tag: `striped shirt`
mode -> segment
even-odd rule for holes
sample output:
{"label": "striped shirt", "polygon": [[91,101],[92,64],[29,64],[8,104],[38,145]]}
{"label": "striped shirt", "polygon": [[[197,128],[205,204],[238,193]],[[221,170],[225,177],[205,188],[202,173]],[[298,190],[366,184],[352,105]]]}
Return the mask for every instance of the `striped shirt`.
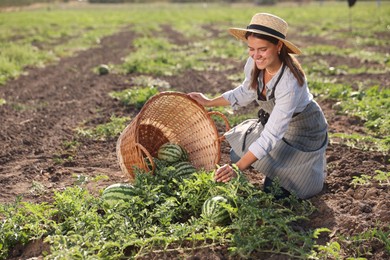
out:
{"label": "striped shirt", "polygon": [[[301,113],[309,103],[313,100],[313,96],[309,91],[306,81],[303,86],[299,86],[298,82],[288,67],[286,67],[284,73],[279,82],[275,91],[275,106],[259,138],[250,145],[249,150],[259,159],[261,159],[267,155],[284,136],[294,113]],[[251,72],[254,65],[254,60],[249,56],[244,68],[245,78],[242,84],[235,88],[222,94],[225,99],[229,101],[233,109],[248,105],[257,99],[257,91],[250,88],[251,76]],[[271,94],[278,76],[281,72],[281,67],[275,76],[266,84],[266,97],[268,101]],[[263,76],[261,71],[259,78],[259,82],[260,86],[263,86]]]}

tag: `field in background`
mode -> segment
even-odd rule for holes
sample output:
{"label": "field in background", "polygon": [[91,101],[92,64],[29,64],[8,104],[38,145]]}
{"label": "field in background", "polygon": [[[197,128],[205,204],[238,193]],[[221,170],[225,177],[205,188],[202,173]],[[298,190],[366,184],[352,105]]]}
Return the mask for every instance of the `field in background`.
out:
{"label": "field in background", "polygon": [[[2,25],[0,30],[2,50],[0,57],[1,77],[2,82],[10,77],[19,75],[25,66],[36,65],[42,65],[49,61],[71,54],[75,51],[88,48],[98,43],[100,38],[113,33],[131,24],[133,30],[141,35],[148,36],[154,30],[158,30],[159,24],[171,24],[174,29],[179,31],[186,36],[195,38],[194,44],[213,32],[201,26],[207,24],[218,29],[231,26],[246,26],[248,19],[253,13],[253,8],[246,5],[225,5],[205,4],[201,5],[179,4],[175,5],[169,4],[133,5],[90,5],[81,3],[73,6],[61,5],[50,5],[46,8],[29,11],[12,12],[2,13],[0,17]],[[345,41],[351,45],[351,49],[348,54],[367,59],[388,62],[388,57],[382,57],[380,53],[359,51],[359,47],[370,46],[387,46],[386,38],[378,38],[376,34],[385,34],[389,32],[389,3],[383,2],[379,9],[374,2],[361,2],[352,8],[348,8],[346,3],[333,3],[315,3],[298,6],[289,4],[267,7],[257,6],[255,12],[270,12],[285,18],[291,26],[289,37],[294,38],[295,34],[311,37],[322,37],[330,41]],[[315,49],[317,44],[321,47],[328,44],[319,42],[306,47],[304,42],[297,42],[304,48]],[[226,37],[226,31],[222,31],[218,36]],[[240,53],[235,51],[236,56]]]}
{"label": "field in background", "polygon": [[[390,90],[389,85],[390,2],[382,2],[380,8],[373,2],[359,2],[352,8],[348,8],[347,3],[332,2],[297,5],[287,4],[272,6],[197,4],[103,5],[90,5],[83,3],[67,5],[58,4],[18,11],[0,13],[0,114],[3,122],[0,127],[0,182],[1,186],[0,207],[0,258],[27,258],[41,255],[51,247],[51,257],[67,254],[75,256],[82,252],[91,256],[101,249],[100,254],[113,253],[118,255],[147,254],[148,250],[158,256],[169,258],[181,256],[217,257],[226,258],[229,250],[245,254],[251,251],[254,257],[271,257],[274,253],[281,257],[356,258],[383,259],[389,256],[389,205]],[[201,91],[213,96],[232,88],[242,80],[242,66],[247,54],[244,46],[227,34],[228,27],[244,27],[255,12],[269,12],[281,16],[290,23],[288,38],[299,46],[304,53],[299,57],[308,78],[310,88],[323,109],[329,123],[331,142],[327,152],[328,178],[322,193],[308,201],[317,209],[304,224],[299,222],[289,234],[288,245],[282,238],[280,247],[246,248],[236,241],[235,248],[228,248],[234,240],[218,229],[208,229],[201,234],[215,240],[202,239],[191,227],[183,226],[183,232],[193,232],[179,248],[172,247],[167,251],[153,248],[154,243],[158,247],[174,238],[166,234],[156,240],[149,229],[131,245],[110,243],[103,247],[106,237],[92,242],[93,246],[78,243],[79,230],[67,225],[84,226],[86,219],[99,218],[100,210],[83,216],[84,222],[79,222],[83,207],[100,207],[99,196],[102,189],[112,183],[127,181],[127,177],[121,173],[116,159],[115,144],[120,132],[138,112],[144,102],[157,91],[171,90],[184,92]],[[256,114],[256,107],[250,107],[235,113],[224,108],[217,109],[228,115],[231,125]],[[97,232],[108,227],[97,221],[91,221],[89,228],[91,237],[108,236],[110,232]],[[248,170],[246,177],[257,186],[262,186],[262,175]],[[308,232],[318,229],[312,234],[318,238],[308,237],[305,250],[299,247],[304,235],[296,230]],[[223,143],[221,164],[228,161],[228,147]],[[60,224],[64,233],[73,232],[67,236],[53,235]],[[99,74],[100,64],[107,64],[109,74]],[[63,223],[56,210],[70,217]],[[18,196],[32,204],[18,203]],[[189,237],[198,243],[189,245]],[[145,214],[143,221],[148,221],[150,216]],[[223,125],[218,123],[218,128],[223,132]]]}

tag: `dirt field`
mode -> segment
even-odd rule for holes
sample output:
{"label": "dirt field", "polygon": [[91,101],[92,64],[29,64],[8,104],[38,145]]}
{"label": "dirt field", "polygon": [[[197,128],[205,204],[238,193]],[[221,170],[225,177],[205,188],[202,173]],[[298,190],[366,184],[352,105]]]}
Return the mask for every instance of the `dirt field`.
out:
{"label": "dirt field", "polygon": [[[29,68],[26,74],[15,80],[10,81],[4,86],[0,87],[0,97],[6,100],[7,104],[0,107],[1,122],[0,127],[0,203],[13,202],[17,195],[23,195],[25,200],[37,202],[50,201],[53,190],[61,190],[75,183],[77,175],[90,176],[107,175],[111,179],[89,184],[93,192],[112,183],[126,181],[126,177],[121,172],[117,161],[115,148],[116,139],[105,141],[93,141],[76,137],[74,129],[85,122],[88,127],[107,122],[111,115],[133,117],[139,112],[135,109],[126,108],[108,96],[109,92],[128,88],[133,75],[124,75],[111,74],[100,76],[92,72],[92,68],[102,63],[120,64],[122,58],[132,51],[132,41],[136,36],[130,31],[125,31],[104,39],[98,47],[81,52],[44,68]],[[375,170],[390,171],[388,163],[390,157],[377,152],[362,151],[338,144],[331,144],[327,150],[328,176],[323,192],[310,200],[318,209],[309,222],[311,227],[325,227],[331,229],[330,240],[336,239],[341,235],[348,236],[355,235],[376,227],[383,227],[390,222],[390,199],[389,186],[381,186],[375,183],[367,186],[359,186],[355,188],[351,185],[352,177],[364,174],[373,176]],[[221,92],[234,87],[228,79],[226,72],[206,72],[188,71],[183,75],[160,78],[170,83],[172,89],[183,92],[202,91],[212,93]],[[332,101],[319,101],[326,115],[331,132],[364,133],[364,128],[359,120],[336,114],[332,109]],[[24,259],[41,255],[42,243],[38,241],[25,247],[15,248],[10,257]],[[73,154],[73,160],[59,164],[57,158],[68,158],[70,151],[64,146],[64,142],[77,139],[81,144]],[[372,259],[384,259],[388,257],[382,245],[373,243],[372,248]],[[374,75],[366,74],[335,77],[338,82],[354,82]],[[163,26],[163,30],[172,40],[183,43],[184,37],[167,26]],[[321,57],[330,60],[332,64],[345,63],[352,67],[357,67],[361,64],[355,60],[346,61],[336,57]],[[245,172],[253,182],[262,183],[263,175],[252,172]],[[388,75],[380,74],[375,76],[383,86],[389,86]],[[44,192],[38,196],[31,192],[37,184],[42,184]],[[223,144],[221,164],[228,161],[227,146]],[[295,39],[308,45],[319,39],[301,38],[297,35]],[[232,73],[240,72],[244,63],[237,65]],[[222,255],[214,252],[211,259],[223,259]],[[309,57],[301,56],[300,60],[303,64]],[[221,59],[221,64],[230,61]],[[270,256],[266,258],[280,259]]]}

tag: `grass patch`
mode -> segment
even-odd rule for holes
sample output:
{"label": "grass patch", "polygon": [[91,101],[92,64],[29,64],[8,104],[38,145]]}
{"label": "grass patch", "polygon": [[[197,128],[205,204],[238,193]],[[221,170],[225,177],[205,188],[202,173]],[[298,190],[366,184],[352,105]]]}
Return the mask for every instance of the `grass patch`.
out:
{"label": "grass patch", "polygon": [[370,259],[371,252],[375,251],[375,247],[383,246],[386,252],[390,254],[390,243],[389,236],[390,234],[389,227],[385,228],[375,228],[362,232],[362,233],[346,237],[347,236],[341,236],[334,241],[325,243],[327,245],[316,245],[316,251],[312,254],[313,259],[344,259],[343,256],[348,255],[349,257],[345,259]]}
{"label": "grass patch", "polygon": [[365,121],[365,125],[375,137],[385,138],[390,136],[390,115],[385,111],[390,111],[390,89],[380,89],[377,85],[364,90],[350,92],[348,98],[342,99],[340,104],[342,111],[344,111],[348,114],[353,116],[357,116]]}
{"label": "grass patch", "polygon": [[386,231],[385,229],[374,228],[352,236],[343,236],[339,238],[340,242],[344,245],[351,245],[343,248],[347,253],[349,255],[355,259],[365,259],[369,254],[375,250],[374,248],[379,246],[383,246],[388,254],[390,251],[390,226],[388,226]]}
{"label": "grass patch", "polygon": [[61,151],[53,155],[53,159],[54,163],[63,165],[64,164],[68,163],[72,163],[77,154],[78,149],[80,145],[81,144],[77,141],[73,140],[69,141],[64,141],[62,144],[63,149],[61,149]]}
{"label": "grass patch", "polygon": [[16,78],[21,74],[23,70],[26,65],[42,66],[42,60],[50,60],[49,55],[41,54],[39,52],[36,48],[31,48],[29,44],[16,45],[9,43],[4,43],[1,50],[0,55],[0,84],[4,84],[9,78]]}
{"label": "grass patch", "polygon": [[[309,46],[305,48],[305,55],[318,56],[337,56],[346,58],[355,58],[359,60],[363,66],[367,62],[372,62],[381,64],[388,68],[388,63],[387,65],[389,59],[388,55],[383,55],[383,53],[377,52],[373,52],[362,49],[350,48],[341,48],[337,46],[329,45],[312,45],[314,46]],[[367,68],[364,72],[370,72]],[[306,64],[306,65],[309,69],[311,67]],[[313,62],[315,64],[317,63]]]}
{"label": "grass patch", "polygon": [[141,109],[146,102],[153,96],[159,93],[159,91],[154,87],[139,87],[135,86],[135,87],[116,92],[110,92],[109,95],[113,98],[120,101],[123,104],[127,106],[134,106],[138,109]]}
{"label": "grass patch", "polygon": [[332,143],[344,144],[350,147],[359,149],[367,151],[377,151],[385,153],[388,153],[390,149],[390,140],[389,136],[380,139],[370,136],[364,136],[359,134],[331,133],[329,135]]}
{"label": "grass patch", "polygon": [[[309,201],[298,201],[294,196],[278,201],[274,200],[273,195],[264,193],[246,180],[243,175],[226,184],[213,182],[213,174],[209,172],[199,171],[184,179],[177,179],[174,169],[167,167],[153,175],[138,171],[132,189],[133,195],[128,197],[129,201],[105,201],[102,197],[91,195],[84,187],[90,180],[82,176],[77,176],[77,184],[62,191],[54,192],[53,203],[37,203],[22,202],[20,198],[9,204],[0,204],[0,218],[4,220],[0,226],[0,259],[6,259],[10,249],[17,245],[24,245],[33,240],[41,239],[50,245],[50,250],[44,258],[55,259],[61,258],[72,259],[79,257],[121,259],[126,258],[147,257],[151,254],[157,255],[169,252],[183,255],[204,248],[213,249],[223,244],[229,247],[230,257],[250,258],[258,253],[267,253],[291,258],[320,259],[330,257],[342,257],[348,255],[356,257],[367,257],[374,250],[370,245],[375,242],[385,246],[387,251],[389,246],[388,231],[377,228],[346,238],[342,237],[333,242],[323,245],[316,244],[319,235],[330,230],[323,228],[312,230],[302,228],[307,218],[315,210]],[[217,195],[227,198],[228,203],[224,206],[230,216],[227,222],[211,225],[209,221],[202,216],[202,205],[208,199]],[[386,172],[387,183],[390,178]],[[348,251],[343,248],[348,244]],[[383,174],[379,172],[374,178]]]}
{"label": "grass patch", "polygon": [[[95,5],[78,7],[74,6],[52,5],[50,9],[44,8],[31,11],[7,12],[1,14],[0,43],[2,47],[0,54],[0,64],[1,72],[0,84],[4,84],[8,79],[18,77],[26,66],[42,66],[64,56],[71,55],[77,51],[95,46],[100,43],[102,37],[112,34],[124,28],[130,28],[135,34],[150,39],[156,38],[156,33],[161,31],[161,24],[169,25],[178,32],[183,34],[183,38],[194,45],[189,48],[173,46],[167,47],[167,51],[180,52],[180,56],[190,53],[189,61],[178,60],[173,57],[167,57],[161,54],[156,55],[159,64],[163,66],[164,71],[153,68],[159,75],[174,73],[174,64],[179,64],[178,71],[190,67],[207,69],[218,67],[214,64],[208,65],[208,58],[213,57],[225,58],[232,57],[239,59],[243,58],[243,48],[227,33],[226,29],[233,26],[247,26],[248,18],[253,15],[253,9],[245,5],[236,5],[232,9],[230,5],[212,4],[161,4],[106,5],[104,9]],[[382,61],[389,58],[384,55],[359,50],[366,46],[386,46],[385,39],[377,36],[388,32],[387,26],[390,22],[388,14],[390,6],[384,2],[379,10],[374,2],[359,2],[353,9],[353,27],[349,27],[348,7],[343,3],[327,2],[320,6],[316,3],[296,7],[281,5],[270,6],[267,11],[285,18],[289,23],[293,34],[298,32],[302,35],[320,36],[329,39],[345,39],[350,47],[343,50],[338,50],[333,47],[331,51],[342,52],[346,50],[354,57]],[[150,52],[144,53],[149,60],[155,49]],[[141,64],[136,64],[139,71],[145,71]],[[150,19],[148,24],[143,23],[145,15]],[[302,26],[306,30],[299,30]],[[192,56],[198,56],[195,60]]]}
{"label": "grass patch", "polygon": [[[265,194],[251,185],[242,177],[226,185],[215,183],[210,173],[201,171],[184,180],[175,179],[171,174],[169,168],[154,175],[138,173],[134,185],[134,195],[127,204],[122,201],[112,204],[106,202],[99,197],[94,197],[81,186],[70,187],[61,192],[56,192],[52,204],[34,204],[17,201],[12,204],[0,205],[0,216],[8,220],[0,227],[0,242],[3,246],[0,250],[3,258],[7,257],[8,250],[17,243],[24,244],[36,238],[43,238],[51,247],[46,259],[66,258],[73,259],[81,255],[88,258],[108,258],[113,259],[132,258],[165,251],[178,252],[189,252],[202,247],[212,248],[222,244],[228,244],[233,255],[248,256],[258,251],[270,252],[290,256],[304,256],[309,254],[315,242],[309,231],[297,231],[293,226],[302,221],[314,210],[308,201],[299,202],[292,197],[288,199],[291,204],[287,207],[280,201],[274,201],[271,194]],[[223,195],[231,201],[229,224],[221,225],[212,225],[201,216],[201,208],[205,200],[216,195]]]}
{"label": "grass patch", "polygon": [[[133,43],[137,50],[136,52],[129,55],[125,60],[122,66],[126,73],[134,73],[136,72],[148,74],[153,74],[157,76],[168,75],[172,75],[176,71],[180,71],[182,67],[180,62],[180,58],[176,54],[175,45],[170,44],[168,40],[160,38],[149,38],[145,37],[143,38],[137,38]],[[145,57],[149,57],[146,60]]]}
{"label": "grass patch", "polygon": [[385,144],[388,144],[388,137],[390,134],[390,115],[386,112],[390,110],[390,89],[386,88],[381,88],[378,86],[372,86],[355,92],[350,86],[342,84],[336,84],[329,82],[311,81],[309,86],[313,93],[323,99],[328,99],[339,100],[337,104],[337,108],[335,107],[338,112],[352,116],[356,116],[363,120],[365,126],[373,136],[384,140]]}
{"label": "grass patch", "polygon": [[168,39],[156,37],[152,38],[137,38],[134,42],[137,51],[131,54],[125,58],[125,62],[120,67],[127,73],[135,73],[135,72],[160,76],[170,76],[179,74],[188,69],[192,69],[200,71],[209,70],[213,70],[218,71],[230,69],[235,65],[227,66],[222,66],[217,62],[213,62],[210,58],[226,58],[235,56],[239,45],[236,42],[219,40],[207,40],[207,42],[198,41],[192,44],[179,46],[171,43]]}
{"label": "grass patch", "polygon": [[366,174],[362,174],[359,176],[353,176],[353,180],[351,181],[351,185],[355,188],[358,186],[368,186],[375,182],[379,183],[379,185],[384,186],[389,186],[390,184],[390,172],[380,171],[382,170],[377,170],[376,169],[374,177]]}
{"label": "grass patch", "polygon": [[151,87],[164,90],[169,90],[171,87],[169,83],[169,82],[162,80],[158,78],[154,78],[149,76],[141,75],[142,76],[138,76],[131,79],[132,84],[137,86],[148,87],[152,88]]}
{"label": "grass patch", "polygon": [[71,55],[76,51],[88,48],[99,43],[101,38],[107,35],[114,33],[120,29],[120,24],[124,22],[124,15],[115,15],[109,11],[103,15],[102,11],[95,10],[90,12],[79,10],[72,11],[53,8],[49,11],[45,9],[38,9],[33,12],[26,11],[3,13],[1,19],[2,26],[0,29],[0,43],[2,46],[0,53],[0,84],[4,84],[8,79],[16,77],[22,73],[23,69],[27,66],[42,66],[47,63],[52,62],[62,57]]}
{"label": "grass patch", "polygon": [[111,116],[110,121],[110,122],[102,124],[100,124],[93,128],[83,128],[81,127],[76,129],[76,133],[80,136],[88,138],[93,140],[102,141],[109,140],[115,138],[117,138],[126,126],[128,122],[131,119],[128,117],[121,117]]}

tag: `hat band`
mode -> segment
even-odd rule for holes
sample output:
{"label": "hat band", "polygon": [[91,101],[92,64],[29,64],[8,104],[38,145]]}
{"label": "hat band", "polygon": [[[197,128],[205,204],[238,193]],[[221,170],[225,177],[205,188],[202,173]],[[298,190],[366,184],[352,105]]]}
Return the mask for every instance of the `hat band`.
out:
{"label": "hat band", "polygon": [[285,39],[285,35],[271,28],[265,26],[254,24],[249,24],[251,25],[247,26],[247,29],[251,29],[260,30],[275,36],[280,38]]}

